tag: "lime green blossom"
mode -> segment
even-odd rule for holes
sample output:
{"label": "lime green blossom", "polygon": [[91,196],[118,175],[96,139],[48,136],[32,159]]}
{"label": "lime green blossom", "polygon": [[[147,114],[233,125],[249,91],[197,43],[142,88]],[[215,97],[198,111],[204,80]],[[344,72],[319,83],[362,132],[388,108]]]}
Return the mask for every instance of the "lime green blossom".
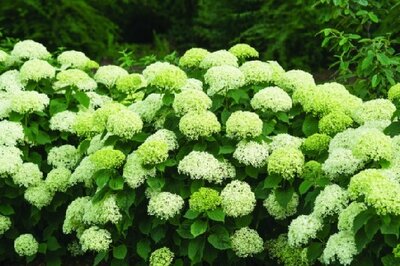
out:
{"label": "lime green blossom", "polygon": [[85,206],[85,210],[82,218],[84,223],[89,224],[95,224],[99,225],[99,224],[103,225],[109,222],[116,224],[122,219],[122,216],[116,201],[116,195],[108,195],[100,201],[95,203],[89,201]]}
{"label": "lime green blossom", "polygon": [[150,177],[155,177],[156,173],[156,172],[155,168],[147,168],[143,167],[141,159],[138,157],[136,153],[131,153],[128,157],[123,169],[123,173],[122,175],[125,181],[131,188],[135,189],[144,183],[147,178]]}
{"label": "lime green blossom", "polygon": [[122,166],[125,160],[125,156],[121,151],[112,149],[110,148],[104,148],[95,152],[89,157],[90,159],[98,169],[117,169]]}
{"label": "lime green blossom", "polygon": [[200,61],[199,67],[204,69],[208,69],[212,67],[219,66],[227,65],[231,66],[238,67],[238,59],[236,56],[229,52],[225,50],[220,50],[210,53],[208,53],[201,62]]}
{"label": "lime green blossom", "polygon": [[56,191],[64,192],[67,190],[70,184],[69,179],[71,175],[71,171],[68,169],[62,167],[60,168],[56,168],[51,170],[47,175],[46,180],[45,178],[45,183],[48,189],[52,192],[58,192]]}
{"label": "lime green blossom", "polygon": [[323,134],[316,133],[306,138],[303,143],[301,147],[305,154],[319,155],[320,154],[328,150],[331,137],[327,135]]}
{"label": "lime green blossom", "polygon": [[180,116],[192,111],[197,112],[205,111],[211,107],[212,103],[211,99],[207,95],[207,94],[202,91],[194,89],[187,89],[175,95],[174,101],[172,106],[176,114]]}
{"label": "lime green blossom", "polygon": [[179,129],[182,133],[184,135],[188,138],[192,140],[196,140],[202,137],[209,137],[216,133],[219,133],[221,129],[221,126],[215,114],[209,111],[204,111],[202,112],[190,112],[185,114],[180,120],[179,125]]}
{"label": "lime green blossom", "polygon": [[123,76],[118,79],[116,83],[116,89],[120,92],[128,94],[128,93],[133,92],[139,89],[147,86],[147,82],[143,75],[134,73],[136,74],[130,74],[127,76]]}
{"label": "lime green blossom", "polygon": [[227,184],[221,192],[220,197],[221,195],[221,205],[226,215],[234,218],[250,214],[254,209],[256,204],[256,200],[255,195],[251,190],[250,185],[243,181],[234,180]]}
{"label": "lime green blossom", "polygon": [[331,151],[326,161],[322,165],[322,170],[331,180],[335,180],[342,176],[348,176],[353,174],[363,166],[362,161],[354,156],[351,150],[340,148],[338,148]]}
{"label": "lime green blossom", "polygon": [[95,111],[93,115],[94,123],[97,128],[97,130],[99,133],[106,129],[108,118],[112,115],[113,115],[122,110],[126,109],[127,108],[123,105],[117,102],[109,102],[111,103],[107,103]]}
{"label": "lime green blossom", "polygon": [[388,99],[393,102],[397,102],[400,98],[400,83],[398,83],[394,85],[389,89],[388,94]]}
{"label": "lime green blossom", "polygon": [[23,90],[24,86],[21,81],[20,76],[20,74],[18,70],[10,70],[5,72],[0,75],[0,91],[11,92],[17,92]]}
{"label": "lime green blossom", "polygon": [[285,72],[286,73],[281,76],[281,79],[276,81],[276,82],[278,86],[286,91],[291,92],[295,91],[300,88],[305,88],[316,87],[314,79],[312,75],[304,71],[300,70],[292,70]]}
{"label": "lime green blossom", "polygon": [[319,131],[324,134],[328,135],[333,136],[338,133],[343,131],[349,127],[353,124],[353,121],[350,116],[338,111],[334,111],[321,118],[318,124]]}
{"label": "lime green blossom", "polygon": [[183,208],[184,202],[181,196],[168,192],[160,192],[150,198],[148,206],[148,214],[152,216],[156,216],[158,218],[162,220],[167,220],[175,216],[180,213],[181,209]]}
{"label": "lime green blossom", "polygon": [[96,89],[97,85],[96,81],[91,78],[88,74],[81,70],[77,69],[68,69],[62,71],[57,74],[56,79],[57,79],[53,86],[56,89],[63,89],[67,87],[76,87],[78,90],[83,91],[92,91]]}
{"label": "lime green blossom", "polygon": [[75,133],[73,126],[75,122],[76,116],[77,118],[77,113],[70,111],[66,110],[66,111],[59,112],[55,114],[50,118],[49,122],[49,126],[51,130],[57,130],[63,132]]}
{"label": "lime green blossom", "polygon": [[175,92],[173,91],[179,91],[180,88],[185,85],[187,78],[186,73],[178,67],[169,63],[165,62],[156,62],[146,67],[143,71],[143,75],[147,81],[149,85],[160,88],[164,90]]}
{"label": "lime green blossom", "polygon": [[98,228],[97,226],[93,226],[88,229],[84,230],[79,239],[81,244],[83,252],[90,251],[101,252],[105,252],[109,250],[109,247],[112,242],[111,235],[107,230]]}
{"label": "lime green blossom", "polygon": [[288,230],[288,242],[290,246],[295,247],[299,247],[308,243],[309,240],[316,238],[317,232],[322,229],[323,225],[320,219],[312,215],[301,215],[291,221]]}
{"label": "lime green blossom", "polygon": [[79,197],[75,199],[67,206],[64,222],[63,225],[63,233],[65,234],[69,234],[73,232],[74,231],[76,231],[84,225],[83,217],[85,213],[87,204],[91,204],[90,199],[89,197]]}
{"label": "lime green blossom", "polygon": [[268,87],[261,90],[255,94],[251,101],[251,105],[253,109],[262,111],[263,112],[288,112],[292,107],[292,101],[289,95],[283,90],[278,87]]}
{"label": "lime green blossom", "polygon": [[281,204],[277,201],[276,196],[274,191],[272,191],[267,198],[267,199],[264,200],[263,205],[267,210],[267,211],[274,219],[278,220],[282,220],[293,215],[297,212],[297,208],[299,203],[299,196],[297,193],[293,193],[292,197],[291,198],[287,204],[286,207],[281,206]]}
{"label": "lime green blossom", "polygon": [[83,52],[72,50],[68,50],[70,51],[65,51],[60,54],[57,58],[57,61],[61,64],[61,68],[63,69],[70,68],[75,68],[84,70],[85,69],[89,68],[90,60]]}
{"label": "lime green blossom", "polygon": [[274,70],[270,64],[257,60],[253,60],[255,61],[248,61],[243,64],[239,68],[244,75],[245,79],[245,83],[246,85],[257,84],[262,84],[272,82]]}
{"label": "lime green blossom", "polygon": [[358,139],[352,151],[353,151],[354,156],[365,161],[371,160],[375,161],[384,160],[390,161],[392,154],[392,145],[391,138],[380,131],[376,129],[369,129],[364,132]]}
{"label": "lime green blossom", "polygon": [[43,79],[51,79],[55,77],[55,68],[48,63],[47,61],[37,59],[33,59],[26,62],[21,66],[20,71],[20,75],[21,81],[25,83],[29,81],[33,81],[37,82]]}
{"label": "lime green blossom", "polygon": [[105,95],[101,95],[93,91],[90,91],[86,92],[86,94],[89,98],[90,102],[89,103],[89,109],[95,109],[99,107],[102,107],[107,104],[113,101],[109,96]]}
{"label": "lime green blossom", "polygon": [[0,64],[5,64],[3,63],[7,62],[8,58],[9,58],[9,54],[2,50],[0,50]]}
{"label": "lime green blossom", "polygon": [[27,257],[35,255],[38,252],[39,244],[32,234],[22,234],[17,237],[14,241],[14,248],[16,253],[20,256],[27,256]]}
{"label": "lime green blossom", "polygon": [[224,65],[222,66],[218,66],[212,67],[208,69],[204,76],[205,83],[210,86],[206,93],[210,96],[217,95],[226,95],[228,91],[237,89],[241,87],[245,84],[245,78],[243,73],[236,67],[228,65]]}
{"label": "lime green blossom", "polygon": [[47,159],[48,164],[49,164],[55,167],[64,167],[68,169],[74,169],[74,168],[79,161],[81,157],[80,153],[79,152],[74,146],[70,145],[63,145],[58,147],[54,147],[49,151]]}
{"label": "lime green blossom", "polygon": [[37,185],[41,182],[43,178],[43,174],[40,170],[37,164],[32,163],[28,162],[21,165],[15,175],[12,176],[14,183],[20,186],[28,187]]}
{"label": "lime green blossom", "polygon": [[303,170],[304,162],[304,156],[300,150],[290,147],[286,147],[282,148],[279,148],[273,151],[269,157],[268,162],[268,174],[276,174],[280,175],[285,179],[289,180],[294,178],[297,175],[301,175]]}
{"label": "lime green blossom", "polygon": [[143,121],[147,123],[149,123],[155,120],[157,112],[160,110],[163,105],[163,100],[162,102],[163,95],[161,94],[153,94],[155,93],[148,95],[144,100],[136,102],[129,106],[129,109],[139,114]]}
{"label": "lime green blossom", "polygon": [[346,190],[335,184],[333,184],[325,187],[318,195],[315,200],[313,214],[320,218],[324,218],[335,214],[339,214],[348,204],[348,195]]}
{"label": "lime green blossom", "polygon": [[363,211],[367,209],[367,207],[364,203],[360,202],[352,202],[344,209],[339,213],[338,222],[338,229],[341,231],[353,231],[354,220],[356,216],[362,212]]}
{"label": "lime green blossom", "polygon": [[146,140],[147,141],[151,141],[155,140],[160,141],[164,141],[166,142],[168,146],[168,150],[171,151],[175,150],[179,147],[178,143],[177,138],[174,132],[166,129],[160,129],[153,134],[149,136]]}
{"label": "lime green blossom", "polygon": [[172,263],[174,258],[174,254],[169,248],[165,247],[161,248],[160,248],[152,252],[150,256],[149,263],[150,266],[170,266]]}
{"label": "lime green blossom", "polygon": [[187,82],[179,89],[182,91],[189,89],[199,90],[202,91],[203,89],[203,85],[202,81],[193,78],[189,78],[185,81]]}
{"label": "lime green blossom", "polygon": [[235,168],[229,162],[225,161],[218,161],[213,155],[206,152],[192,151],[181,160],[178,165],[178,172],[189,176],[193,179],[203,179],[209,182],[220,184],[225,179],[234,178],[236,174]]}
{"label": "lime green blossom", "polygon": [[138,147],[136,153],[141,160],[143,164],[148,165],[152,165],[161,163],[167,160],[168,158],[168,143],[164,140],[149,140],[151,141],[146,141]]}
{"label": "lime green blossom", "polygon": [[304,140],[298,137],[292,136],[288,134],[284,133],[280,133],[282,134],[276,134],[278,135],[272,137],[272,142],[268,145],[270,146],[270,150],[273,151],[279,148],[291,148],[300,149],[301,145],[302,145]]}
{"label": "lime green blossom", "polygon": [[266,249],[268,250],[269,255],[272,259],[276,259],[280,264],[287,266],[306,266],[310,265],[307,256],[307,248],[301,248],[293,247],[288,244],[288,238],[286,234],[282,234],[278,236],[278,238],[267,241],[266,245]]}
{"label": "lime green blossom", "polygon": [[187,50],[179,60],[179,66],[189,68],[198,68],[201,62],[209,53],[206,49],[198,48],[192,48],[188,50]]}
{"label": "lime green blossom", "polygon": [[127,71],[124,69],[118,66],[112,65],[105,65],[107,66],[102,66],[98,68],[97,72],[95,73],[94,78],[97,82],[102,84],[109,88],[113,87],[116,83],[119,78],[129,75]]}
{"label": "lime green blossom", "polygon": [[392,102],[388,100],[384,99],[376,99],[365,102],[356,109],[353,114],[353,118],[358,124],[363,124],[369,121],[380,120],[391,120],[393,115],[396,110],[396,108]]}
{"label": "lime green blossom", "polygon": [[11,147],[0,145],[0,178],[5,177],[16,174],[21,166],[22,166],[23,162],[21,158],[22,154],[21,150],[15,147],[11,146]]}
{"label": "lime green blossom", "polygon": [[102,132],[95,123],[94,118],[94,112],[92,111],[80,111],[82,112],[78,112],[76,116],[72,125],[72,129],[78,136],[85,137],[91,137]]}
{"label": "lime green blossom", "polygon": [[341,265],[349,265],[352,263],[354,256],[358,253],[355,240],[354,234],[350,231],[340,231],[334,234],[329,237],[322,255],[322,263],[329,264],[337,260]]}
{"label": "lime green blossom", "polygon": [[256,168],[263,167],[267,162],[269,154],[269,147],[267,143],[263,142],[259,143],[260,142],[253,141],[241,140],[237,145],[235,150],[232,156],[241,163],[245,165],[250,165]]}
{"label": "lime green blossom", "polygon": [[0,215],[0,235],[2,235],[8,230],[11,228],[12,223],[10,218],[6,216]]}
{"label": "lime green blossom", "polygon": [[136,113],[127,109],[124,109],[112,114],[108,117],[106,129],[110,133],[126,139],[130,139],[137,133],[141,132],[143,125],[143,123],[139,115]]}
{"label": "lime green blossom", "polygon": [[13,122],[5,120],[1,121],[0,122],[0,133],[1,131],[0,140],[0,145],[9,146],[16,146],[17,144],[22,142],[25,136],[24,133],[22,125],[18,122]]}
{"label": "lime green blossom", "polygon": [[35,186],[31,186],[27,188],[24,194],[24,196],[25,200],[29,202],[32,205],[40,209],[43,207],[48,206],[51,202],[53,198],[54,194],[54,193],[49,190],[44,181],[41,181],[40,183]]}
{"label": "lime green blossom", "polygon": [[244,43],[240,43],[231,47],[228,51],[234,55],[238,58],[241,59],[254,58],[258,58],[259,56],[259,54],[257,50],[249,45]]}
{"label": "lime green blossom", "polygon": [[193,193],[190,197],[189,202],[190,209],[199,212],[204,212],[216,209],[217,207],[221,205],[221,197],[219,196],[219,192],[211,188],[201,187],[198,191]]}
{"label": "lime green blossom", "polygon": [[252,112],[246,111],[237,111],[232,113],[226,122],[226,132],[228,137],[242,139],[250,137],[250,138],[259,136],[262,132],[263,123],[257,114]]}
{"label": "lime green blossom", "polygon": [[276,61],[267,61],[267,62],[270,66],[272,70],[272,83],[275,84],[279,83],[279,82],[285,74],[286,73],[282,66]]}
{"label": "lime green blossom", "polygon": [[23,40],[25,41],[20,41],[15,44],[12,51],[10,52],[11,56],[15,57],[20,60],[33,59],[47,59],[51,57],[51,54],[48,52],[46,47],[39,43],[32,40]]}
{"label": "lime green blossom", "polygon": [[318,162],[313,160],[310,160],[304,164],[303,171],[302,175],[301,176],[303,179],[311,181],[317,181],[320,177],[324,176],[322,171],[322,167],[321,163]]}
{"label": "lime green blossom", "polygon": [[18,91],[20,92],[15,92],[10,95],[11,99],[11,110],[15,112],[20,114],[24,114],[36,112],[42,112],[49,104],[49,99],[47,95],[39,93],[35,91]]}
{"label": "lime green blossom", "polygon": [[261,238],[256,230],[245,227],[235,231],[235,232],[231,237],[231,241],[232,249],[238,257],[244,258],[251,257],[256,254],[261,253],[264,249],[264,242],[262,238]]}

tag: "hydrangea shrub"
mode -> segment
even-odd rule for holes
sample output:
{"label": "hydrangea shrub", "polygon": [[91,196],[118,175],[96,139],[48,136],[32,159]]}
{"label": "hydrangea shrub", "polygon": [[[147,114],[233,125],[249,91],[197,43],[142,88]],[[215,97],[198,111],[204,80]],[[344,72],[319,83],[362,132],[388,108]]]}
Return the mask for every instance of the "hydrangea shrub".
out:
{"label": "hydrangea shrub", "polygon": [[157,62],[148,66],[140,73],[132,73],[117,65],[100,66],[80,51],[66,51],[54,56],[41,44],[29,40],[17,43],[12,51],[1,51],[0,94],[0,264],[9,265],[45,262],[49,265],[59,265],[75,261],[91,259],[94,265],[216,265],[400,265],[400,137],[398,84],[389,89],[388,99],[363,100],[349,93],[343,85],[334,82],[317,84],[311,74],[301,70],[284,70],[277,61],[258,61],[259,52],[247,44],[238,44],[226,50],[210,51],[200,48],[189,49],[175,64],[164,62]]}

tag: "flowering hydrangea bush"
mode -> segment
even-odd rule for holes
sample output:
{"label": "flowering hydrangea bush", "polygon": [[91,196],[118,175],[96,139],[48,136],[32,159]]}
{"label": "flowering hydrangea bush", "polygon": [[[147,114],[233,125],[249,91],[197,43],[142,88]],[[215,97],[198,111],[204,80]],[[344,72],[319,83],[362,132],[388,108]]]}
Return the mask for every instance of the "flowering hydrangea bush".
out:
{"label": "flowering hydrangea bush", "polygon": [[317,84],[311,74],[301,70],[285,70],[275,61],[260,62],[258,51],[246,44],[238,44],[226,50],[210,51],[200,48],[193,48],[185,52],[176,65],[159,61],[148,66],[140,73],[132,73],[117,65],[100,66],[80,51],[64,51],[55,57],[40,43],[29,40],[18,42],[11,51],[0,51],[0,265],[41,264],[44,260],[50,265],[60,265],[71,260],[92,259],[95,265],[222,265],[400,265],[400,159],[399,84],[388,91],[388,99],[363,100],[349,93],[343,85],[334,82]]}

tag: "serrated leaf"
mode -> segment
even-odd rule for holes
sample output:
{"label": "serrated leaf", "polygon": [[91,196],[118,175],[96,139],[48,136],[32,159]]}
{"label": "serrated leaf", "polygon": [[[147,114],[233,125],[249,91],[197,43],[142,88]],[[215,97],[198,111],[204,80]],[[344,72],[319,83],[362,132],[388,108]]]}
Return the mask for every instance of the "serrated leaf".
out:
{"label": "serrated leaf", "polygon": [[226,250],[231,248],[231,243],[228,231],[227,230],[223,228],[223,229],[209,235],[207,239],[210,244],[215,248],[219,250]]}
{"label": "serrated leaf", "polygon": [[225,218],[225,214],[222,208],[217,208],[217,209],[209,211],[207,211],[207,216],[212,220],[220,222],[224,222]]}
{"label": "serrated leaf", "polygon": [[195,237],[196,237],[206,232],[207,228],[207,222],[201,220],[197,220],[191,225],[190,230],[191,234]]}

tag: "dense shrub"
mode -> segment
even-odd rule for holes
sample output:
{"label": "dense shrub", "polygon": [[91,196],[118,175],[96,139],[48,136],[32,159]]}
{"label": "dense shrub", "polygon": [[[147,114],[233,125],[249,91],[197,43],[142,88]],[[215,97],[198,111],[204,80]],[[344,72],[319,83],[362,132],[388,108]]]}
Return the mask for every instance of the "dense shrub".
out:
{"label": "dense shrub", "polygon": [[285,70],[275,61],[257,61],[258,52],[248,45],[239,44],[226,51],[211,52],[198,48],[187,51],[179,61],[179,66],[166,62],[157,62],[146,67],[142,73],[130,73],[117,65],[99,66],[82,53],[68,50],[54,58],[41,43],[24,41],[16,44],[10,53],[1,52],[0,100],[0,255],[2,263],[8,265],[34,261],[57,265],[74,257],[94,257],[94,265],[103,261],[111,265],[165,265],[212,264],[247,265],[256,264],[305,265],[338,263],[344,265],[399,265],[400,193],[398,120],[399,85],[390,89],[389,98],[364,101],[350,93],[339,83],[316,84],[312,75],[301,70]]}

